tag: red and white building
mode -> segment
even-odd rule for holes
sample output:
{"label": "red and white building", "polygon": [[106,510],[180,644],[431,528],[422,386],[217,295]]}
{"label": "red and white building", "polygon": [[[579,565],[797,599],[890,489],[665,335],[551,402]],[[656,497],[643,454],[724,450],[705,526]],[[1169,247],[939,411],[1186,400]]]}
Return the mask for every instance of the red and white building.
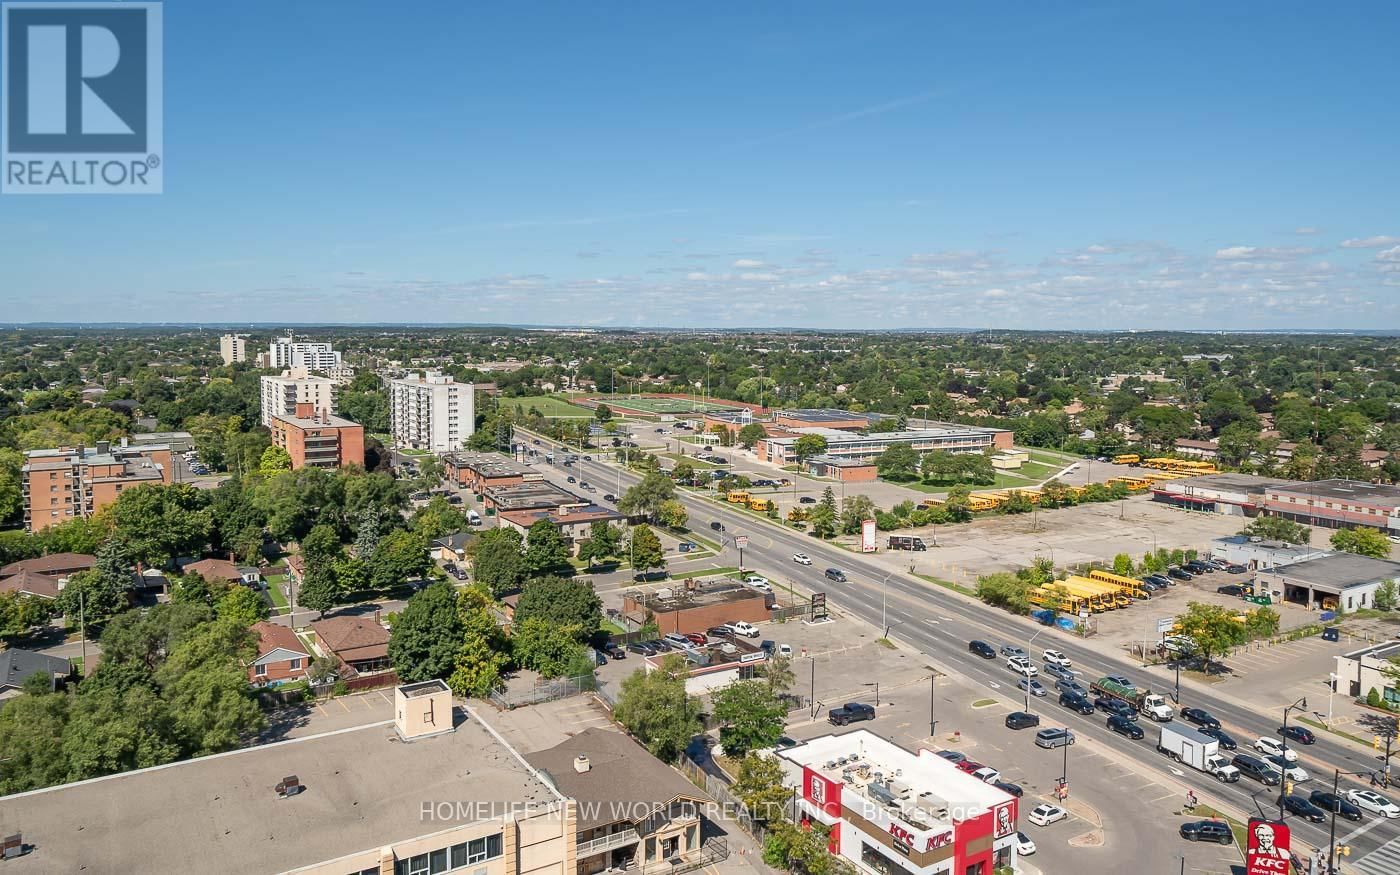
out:
{"label": "red and white building", "polygon": [[1015,850],[1019,800],[957,768],[927,748],[914,753],[865,730],[824,736],[776,753],[798,791],[795,798],[802,817],[831,827],[829,849],[869,875],[992,875],[997,866],[1018,868]]}

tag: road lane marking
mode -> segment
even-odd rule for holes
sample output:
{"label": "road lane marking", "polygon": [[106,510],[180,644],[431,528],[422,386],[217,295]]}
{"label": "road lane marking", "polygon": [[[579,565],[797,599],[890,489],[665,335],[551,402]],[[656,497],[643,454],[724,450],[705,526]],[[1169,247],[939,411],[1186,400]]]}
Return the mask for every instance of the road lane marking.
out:
{"label": "road lane marking", "polygon": [[1354,839],[1368,832],[1376,827],[1388,822],[1387,818],[1377,817],[1365,825],[1340,838],[1339,843],[1344,844],[1348,844]]}

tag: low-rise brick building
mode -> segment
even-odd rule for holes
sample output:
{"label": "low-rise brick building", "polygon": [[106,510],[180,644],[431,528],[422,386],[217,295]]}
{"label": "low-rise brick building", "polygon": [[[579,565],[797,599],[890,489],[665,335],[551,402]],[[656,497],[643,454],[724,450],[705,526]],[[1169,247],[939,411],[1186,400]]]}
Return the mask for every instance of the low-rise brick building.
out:
{"label": "low-rise brick building", "polygon": [[312,403],[297,403],[295,415],[270,416],[269,425],[273,444],[285,450],[291,458],[291,465],[294,470],[304,467],[337,468],[352,465],[363,466],[365,460],[363,427],[348,419],[323,411],[318,413]]}

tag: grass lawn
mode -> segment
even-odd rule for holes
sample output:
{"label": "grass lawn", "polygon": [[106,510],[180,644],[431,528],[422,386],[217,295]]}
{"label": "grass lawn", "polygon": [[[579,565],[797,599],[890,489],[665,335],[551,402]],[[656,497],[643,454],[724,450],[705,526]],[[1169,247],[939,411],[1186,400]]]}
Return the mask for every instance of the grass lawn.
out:
{"label": "grass lawn", "polygon": [[432,455],[431,451],[404,447],[406,448],[400,448],[397,452],[404,456],[415,457],[422,457]]}
{"label": "grass lawn", "polygon": [[498,402],[501,409],[517,407],[523,412],[527,412],[533,407],[546,417],[578,418],[576,417],[593,418],[593,411],[573,404],[561,396],[548,396],[501,397]]}
{"label": "grass lawn", "polygon": [[1061,451],[1036,448],[1017,447],[1017,449],[1027,452],[1032,460],[1046,464],[1062,466],[1069,463],[1080,461],[1085,457]]}
{"label": "grass lawn", "polygon": [[609,633],[624,634],[629,630],[611,620],[605,618],[601,625],[602,630]]}
{"label": "grass lawn", "polygon": [[918,577],[934,584],[940,586],[969,595],[975,595],[975,590],[946,580],[929,575],[921,574],[917,574]]}
{"label": "grass lawn", "polygon": [[696,459],[691,456],[683,456],[679,454],[671,453],[660,453],[659,456],[671,459],[677,462],[684,461],[689,462],[695,469],[712,469],[720,467],[712,463]]}
{"label": "grass lawn", "polygon": [[285,575],[270,575],[266,577],[267,583],[267,592],[271,601],[276,608],[283,610],[288,609],[289,605],[288,601],[282,590],[282,588],[286,581]]}

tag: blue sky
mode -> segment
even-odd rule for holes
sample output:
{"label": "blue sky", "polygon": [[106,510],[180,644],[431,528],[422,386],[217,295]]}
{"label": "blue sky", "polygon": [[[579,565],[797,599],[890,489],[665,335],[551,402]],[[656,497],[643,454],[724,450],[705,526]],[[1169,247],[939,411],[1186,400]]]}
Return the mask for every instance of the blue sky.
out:
{"label": "blue sky", "polygon": [[1400,328],[1400,67],[1394,52],[1400,9],[1395,3],[926,4],[484,4],[170,0],[165,11],[165,195],[150,197],[0,197],[0,299],[9,320],[343,322],[400,321],[720,327],[1287,328]]}

